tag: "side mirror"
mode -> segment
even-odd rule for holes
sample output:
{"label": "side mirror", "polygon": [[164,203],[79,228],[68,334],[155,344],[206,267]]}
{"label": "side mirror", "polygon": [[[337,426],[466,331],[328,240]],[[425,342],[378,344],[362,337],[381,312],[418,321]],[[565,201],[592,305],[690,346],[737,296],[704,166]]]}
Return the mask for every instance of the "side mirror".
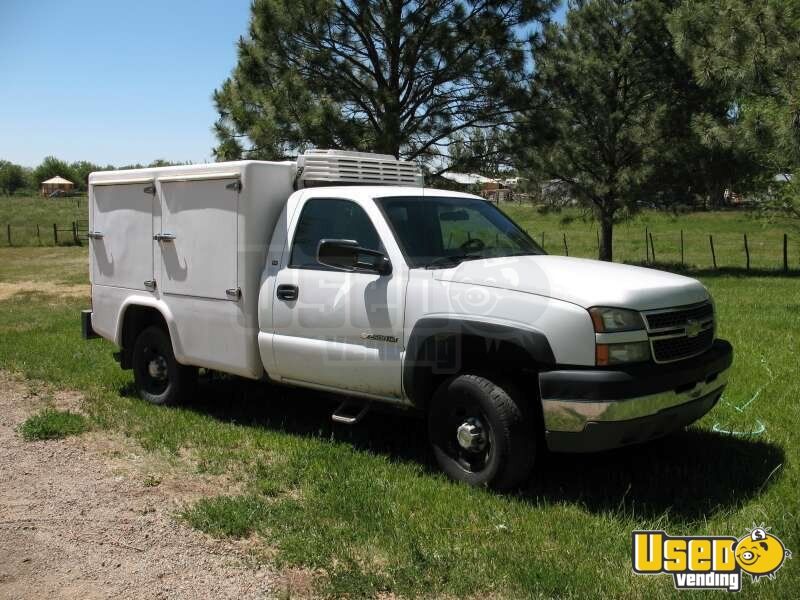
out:
{"label": "side mirror", "polygon": [[317,250],[317,261],[321,264],[339,270],[350,272],[375,273],[382,275],[389,275],[392,271],[391,262],[382,252],[365,248],[359,246],[357,241],[340,239],[324,239],[319,242]]}

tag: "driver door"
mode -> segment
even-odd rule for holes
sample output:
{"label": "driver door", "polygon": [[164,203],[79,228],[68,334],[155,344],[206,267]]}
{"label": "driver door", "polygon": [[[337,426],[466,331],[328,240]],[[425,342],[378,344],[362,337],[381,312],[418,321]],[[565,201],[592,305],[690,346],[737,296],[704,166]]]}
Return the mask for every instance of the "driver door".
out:
{"label": "driver door", "polygon": [[[353,200],[338,198],[311,198],[305,200],[290,228],[289,243],[275,280],[273,306],[273,348],[277,375],[285,381],[364,394],[373,397],[401,399],[401,353],[406,272],[404,268],[396,268],[388,275],[339,271],[319,263],[315,257],[320,239],[341,239],[356,240],[360,246],[386,253],[376,227],[363,207]],[[396,256],[393,265],[400,266]]]}

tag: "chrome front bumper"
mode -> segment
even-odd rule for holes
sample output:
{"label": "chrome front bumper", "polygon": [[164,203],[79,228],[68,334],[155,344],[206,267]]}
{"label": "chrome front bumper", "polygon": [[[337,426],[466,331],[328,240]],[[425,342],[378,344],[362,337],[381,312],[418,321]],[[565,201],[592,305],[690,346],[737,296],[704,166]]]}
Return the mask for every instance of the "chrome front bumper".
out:
{"label": "chrome front bumper", "polygon": [[670,365],[643,365],[625,370],[592,369],[551,371],[540,373],[540,392],[547,443],[552,450],[574,452],[595,451],[644,441],[667,434],[698,419],[715,405],[726,386],[733,354],[730,344],[718,339],[709,351],[700,356]]}
{"label": "chrome front bumper", "polygon": [[564,431],[575,432],[582,431],[588,422],[623,421],[654,415],[666,409],[673,408],[713,394],[717,392],[721,393],[727,383],[728,371],[726,370],[716,375],[711,382],[701,381],[689,390],[679,392],[673,390],[622,400],[598,401],[584,401],[577,399],[566,400],[562,399],[542,399],[545,428],[550,431]]}

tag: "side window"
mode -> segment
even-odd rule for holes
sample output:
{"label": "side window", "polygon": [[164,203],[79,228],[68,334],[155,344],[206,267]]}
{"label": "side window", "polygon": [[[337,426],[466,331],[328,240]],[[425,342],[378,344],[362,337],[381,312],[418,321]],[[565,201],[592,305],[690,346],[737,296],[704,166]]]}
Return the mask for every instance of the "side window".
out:
{"label": "side window", "polygon": [[362,247],[374,250],[383,251],[379,236],[365,211],[357,204],[349,200],[335,199],[312,199],[305,204],[295,231],[289,267],[296,268],[314,268],[322,270],[330,270],[316,261],[317,247],[321,239],[342,239],[355,240]]}

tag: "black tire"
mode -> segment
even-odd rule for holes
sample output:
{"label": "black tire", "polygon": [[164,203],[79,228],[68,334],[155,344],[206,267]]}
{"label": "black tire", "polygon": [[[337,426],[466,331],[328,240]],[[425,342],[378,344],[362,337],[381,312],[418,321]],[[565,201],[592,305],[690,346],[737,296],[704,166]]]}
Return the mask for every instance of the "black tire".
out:
{"label": "black tire", "polygon": [[149,326],[140,332],[134,344],[132,362],[135,385],[141,398],[155,405],[174,405],[186,400],[192,393],[196,384],[197,369],[179,364],[175,358],[169,334],[159,326]]}
{"label": "black tire", "polygon": [[[452,479],[475,486],[484,486],[499,490],[509,490],[517,487],[527,480],[532,470],[536,453],[536,433],[534,420],[524,397],[511,382],[503,381],[499,385],[483,375],[463,374],[448,379],[439,386],[432,399],[428,415],[429,435],[437,461],[443,471]],[[464,446],[464,438],[459,442],[459,431],[468,441],[469,448]]]}

